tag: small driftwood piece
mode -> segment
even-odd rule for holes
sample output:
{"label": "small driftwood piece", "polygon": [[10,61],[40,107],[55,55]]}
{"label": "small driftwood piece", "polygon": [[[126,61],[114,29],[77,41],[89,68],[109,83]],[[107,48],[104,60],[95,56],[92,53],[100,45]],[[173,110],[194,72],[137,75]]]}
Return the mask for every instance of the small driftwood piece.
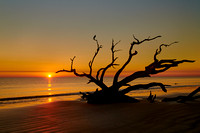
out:
{"label": "small driftwood piece", "polygon": [[179,96],[171,98],[164,98],[162,101],[164,102],[175,101],[179,102],[184,103],[187,101],[191,101],[196,99],[199,98],[200,98],[200,95],[196,96],[193,95],[197,94],[200,90],[200,87],[199,87],[196,89],[188,95],[186,96]]}
{"label": "small driftwood piece", "polygon": [[153,103],[155,101],[156,95],[152,95],[151,91],[150,90],[150,94],[148,98],[146,99],[151,103]]}

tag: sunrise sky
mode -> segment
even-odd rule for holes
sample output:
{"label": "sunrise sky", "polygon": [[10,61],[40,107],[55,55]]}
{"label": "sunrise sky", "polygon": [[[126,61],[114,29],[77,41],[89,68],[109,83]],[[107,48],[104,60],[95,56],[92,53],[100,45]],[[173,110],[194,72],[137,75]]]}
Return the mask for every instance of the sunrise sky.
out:
{"label": "sunrise sky", "polygon": [[[153,37],[159,35],[163,37],[150,42],[147,42],[134,48],[138,51],[138,55],[134,57],[132,61],[125,70],[125,75],[137,70],[142,70],[153,61],[153,55],[157,47],[162,43],[170,43],[175,41],[179,41],[179,43],[164,49],[159,58],[168,59],[191,59],[197,61],[194,63],[189,63],[181,64],[178,68],[174,68],[164,74],[168,76],[179,75],[190,76],[200,76],[200,36],[200,0],[55,0],[5,0],[0,2],[0,77],[29,77],[33,76],[40,77],[51,75],[54,76],[69,76],[69,74],[55,74],[54,72],[60,69],[64,69],[70,68],[70,60],[75,54],[76,58],[74,66],[79,72],[88,70],[88,62],[92,57],[96,49],[96,45],[92,38],[96,34],[99,42],[103,47],[100,52],[94,63],[94,70],[103,67],[109,63],[111,59],[110,47],[112,38],[116,41],[121,40],[121,42],[116,48],[122,50],[115,55],[119,57],[117,63],[122,64],[126,61],[130,44],[133,39],[133,34],[140,40],[149,36]],[[109,69],[111,71],[107,73],[111,75],[115,69]]]}

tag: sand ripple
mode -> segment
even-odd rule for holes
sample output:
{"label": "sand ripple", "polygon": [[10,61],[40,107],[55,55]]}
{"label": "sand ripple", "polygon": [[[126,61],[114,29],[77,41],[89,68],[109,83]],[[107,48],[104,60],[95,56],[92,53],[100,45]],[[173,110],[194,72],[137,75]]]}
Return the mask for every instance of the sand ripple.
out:
{"label": "sand ripple", "polygon": [[66,102],[57,102],[46,104],[30,107],[19,108],[13,109],[4,109],[0,110],[0,132],[42,132],[64,132],[75,133],[73,132],[82,133],[114,132],[119,133],[127,132],[140,133],[151,133],[155,132],[170,133],[187,132],[200,133],[200,103],[196,102],[184,104],[156,103],[151,104],[149,103],[124,104],[98,105],[90,105],[85,103],[65,101]]}

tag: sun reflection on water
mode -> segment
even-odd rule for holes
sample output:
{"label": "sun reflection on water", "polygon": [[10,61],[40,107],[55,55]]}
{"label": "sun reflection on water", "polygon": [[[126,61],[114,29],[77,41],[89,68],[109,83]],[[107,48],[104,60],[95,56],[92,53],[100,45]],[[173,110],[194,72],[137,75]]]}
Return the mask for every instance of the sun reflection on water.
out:
{"label": "sun reflection on water", "polygon": [[48,85],[49,89],[51,87],[51,83],[49,83]]}
{"label": "sun reflection on water", "polygon": [[48,77],[48,91],[49,91],[48,95],[49,95],[53,94],[51,93],[52,87],[51,89],[52,86],[51,81],[51,77],[53,76],[49,75],[48,74],[49,79]]}
{"label": "sun reflection on water", "polygon": [[52,98],[48,98],[48,102],[52,102]]}

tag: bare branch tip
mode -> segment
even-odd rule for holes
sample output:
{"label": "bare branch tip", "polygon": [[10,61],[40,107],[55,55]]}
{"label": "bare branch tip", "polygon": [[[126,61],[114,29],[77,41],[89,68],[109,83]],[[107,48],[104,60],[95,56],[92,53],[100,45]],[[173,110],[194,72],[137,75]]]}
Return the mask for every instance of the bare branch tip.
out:
{"label": "bare branch tip", "polygon": [[72,58],[69,59],[72,61],[77,57],[75,56]]}
{"label": "bare branch tip", "polygon": [[93,38],[93,40],[97,41],[96,40],[96,35],[94,35]]}
{"label": "bare branch tip", "polygon": [[136,38],[134,34],[133,33],[133,38],[138,42],[140,41]]}

